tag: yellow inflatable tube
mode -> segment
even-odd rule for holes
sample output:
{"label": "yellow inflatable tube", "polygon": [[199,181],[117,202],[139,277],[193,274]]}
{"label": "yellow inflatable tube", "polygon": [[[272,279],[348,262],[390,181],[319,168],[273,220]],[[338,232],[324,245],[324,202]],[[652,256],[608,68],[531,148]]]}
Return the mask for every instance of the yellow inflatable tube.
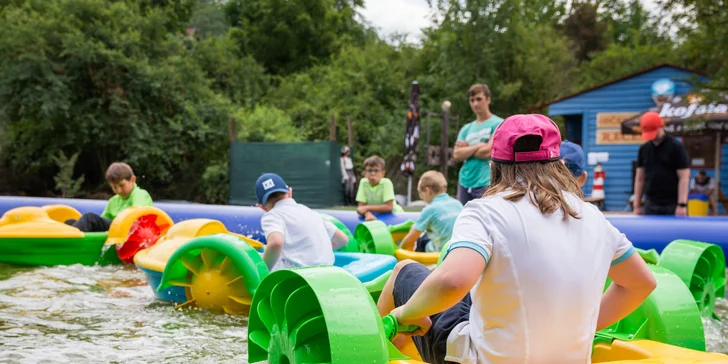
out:
{"label": "yellow inflatable tube", "polygon": [[[156,222],[157,226],[172,226],[174,223],[167,213],[160,209],[152,206],[140,206],[138,207],[132,207],[125,209],[114,218],[108,232],[108,237],[106,243],[108,245],[122,244],[126,242],[130,230],[133,224],[141,217],[149,215],[156,215],[157,219]],[[165,233],[163,229],[161,233]]]}
{"label": "yellow inflatable tube", "polygon": [[261,248],[265,245],[257,241],[241,235],[229,232],[221,221],[209,219],[189,219],[172,226],[151,248],[141,250],[134,256],[134,263],[144,268],[159,272],[163,272],[169,258],[181,245],[192,239],[197,237],[222,233],[236,236],[249,244],[256,250]]}
{"label": "yellow inflatable tube", "polygon": [[430,265],[437,264],[440,254],[439,252],[418,252],[402,249],[395,249],[394,254],[397,260],[400,261],[408,259],[418,262],[424,265]]}
{"label": "yellow inflatable tube", "polygon": [[80,213],[74,209],[67,206],[53,205],[52,206],[36,207],[20,207],[9,210],[0,219],[0,238],[84,238],[85,234],[75,227],[63,223],[65,218],[79,217]]}
{"label": "yellow inflatable tube", "polygon": [[[592,363],[605,363],[624,364],[628,363],[657,364],[709,364],[728,363],[728,355],[719,353],[703,352],[647,340],[637,340],[629,342],[618,340],[614,340],[611,344],[599,343],[594,345],[592,356]],[[409,340],[400,351],[413,359],[407,360],[392,360],[388,364],[427,364],[420,359],[413,342]]]}

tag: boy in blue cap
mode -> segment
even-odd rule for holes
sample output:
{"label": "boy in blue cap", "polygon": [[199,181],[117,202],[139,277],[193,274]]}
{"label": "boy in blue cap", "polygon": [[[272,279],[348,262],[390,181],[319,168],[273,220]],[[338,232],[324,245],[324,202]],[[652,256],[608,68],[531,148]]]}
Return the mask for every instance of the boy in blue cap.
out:
{"label": "boy in blue cap", "polygon": [[588,174],[586,170],[585,158],[583,150],[579,145],[569,141],[563,141],[560,148],[560,156],[561,160],[571,172],[577,180],[580,187],[583,186],[586,181]]}
{"label": "boy in blue cap", "polygon": [[334,261],[333,251],[342,247],[348,243],[348,237],[330,222],[323,219],[320,215],[304,205],[297,203],[292,197],[292,191],[278,174],[267,173],[260,176],[256,182],[257,205],[265,212],[260,223],[267,241],[263,255],[263,259],[271,272],[275,270],[310,266],[333,265]]}

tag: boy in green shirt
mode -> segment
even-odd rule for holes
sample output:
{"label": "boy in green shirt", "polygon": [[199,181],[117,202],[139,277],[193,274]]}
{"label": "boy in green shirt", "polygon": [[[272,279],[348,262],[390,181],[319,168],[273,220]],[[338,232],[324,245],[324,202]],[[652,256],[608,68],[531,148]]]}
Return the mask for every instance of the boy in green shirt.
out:
{"label": "boy in green shirt", "polygon": [[66,224],[74,226],[85,232],[103,232],[108,231],[113,219],[122,211],[128,207],[137,206],[152,206],[153,202],[151,197],[147,191],[141,188],[136,185],[136,178],[131,167],[125,163],[117,162],[111,164],[108,168],[105,176],[107,181],[116,195],[110,198],[106,207],[100,216],[90,212],[83,214],[79,220],[67,220]]}
{"label": "boy in green shirt", "polygon": [[377,220],[372,212],[380,213],[403,212],[404,210],[396,203],[393,185],[390,179],[384,177],[385,173],[385,161],[380,157],[375,155],[368,158],[364,161],[365,177],[360,182],[356,200],[359,204],[357,210],[358,214],[364,217],[366,221]]}
{"label": "boy in green shirt", "polygon": [[471,108],[476,115],[478,119],[463,126],[459,132],[453,153],[453,159],[457,162],[465,161],[459,172],[457,197],[463,205],[473,199],[482,197],[490,182],[490,168],[491,138],[495,130],[504,119],[491,113],[489,107],[491,96],[488,86],[484,84],[475,84],[469,89],[468,95]]}

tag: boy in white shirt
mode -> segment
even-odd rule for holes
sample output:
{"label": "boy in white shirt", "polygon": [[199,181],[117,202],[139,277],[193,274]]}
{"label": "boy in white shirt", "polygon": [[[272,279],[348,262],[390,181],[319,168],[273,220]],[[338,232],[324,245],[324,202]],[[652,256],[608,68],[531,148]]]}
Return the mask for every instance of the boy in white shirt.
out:
{"label": "boy in white shirt", "polygon": [[292,191],[278,174],[267,173],[260,176],[256,183],[257,206],[266,212],[261,219],[261,224],[266,240],[266,246],[263,255],[263,259],[271,272],[275,270],[310,266],[333,265],[334,261],[333,251],[340,248],[348,243],[348,237],[331,223],[323,219],[320,215],[304,205],[296,203],[292,196]]}
{"label": "boy in white shirt", "polygon": [[[582,193],[574,176],[559,159],[560,135],[555,123],[543,115],[515,115],[505,120],[495,131],[492,147],[492,183],[483,198],[469,201],[456,221],[447,255],[441,265],[432,272],[418,262],[402,261],[396,266],[379,299],[378,308],[382,315],[392,313],[401,324],[414,324],[420,326],[413,339],[423,360],[429,363],[585,363],[590,362],[594,334],[629,314],[641,304],[656,286],[654,277],[629,240],[608,222],[596,207],[581,200]],[[608,290],[602,294],[607,276],[613,281]]]}

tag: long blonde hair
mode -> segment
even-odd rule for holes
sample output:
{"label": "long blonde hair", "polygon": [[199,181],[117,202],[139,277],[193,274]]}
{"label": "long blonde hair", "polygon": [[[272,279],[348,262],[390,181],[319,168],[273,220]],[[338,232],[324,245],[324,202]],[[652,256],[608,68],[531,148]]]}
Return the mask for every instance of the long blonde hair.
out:
{"label": "long blonde hair", "polygon": [[484,196],[491,196],[509,189],[513,192],[503,198],[509,201],[519,201],[524,195],[528,195],[529,200],[544,214],[550,214],[562,208],[565,220],[570,216],[576,219],[580,218],[575,210],[569,205],[563,192],[571,192],[583,199],[583,194],[577,180],[561,161],[557,161],[506,164],[508,163],[491,162],[492,178],[492,183],[489,189],[485,192]]}

